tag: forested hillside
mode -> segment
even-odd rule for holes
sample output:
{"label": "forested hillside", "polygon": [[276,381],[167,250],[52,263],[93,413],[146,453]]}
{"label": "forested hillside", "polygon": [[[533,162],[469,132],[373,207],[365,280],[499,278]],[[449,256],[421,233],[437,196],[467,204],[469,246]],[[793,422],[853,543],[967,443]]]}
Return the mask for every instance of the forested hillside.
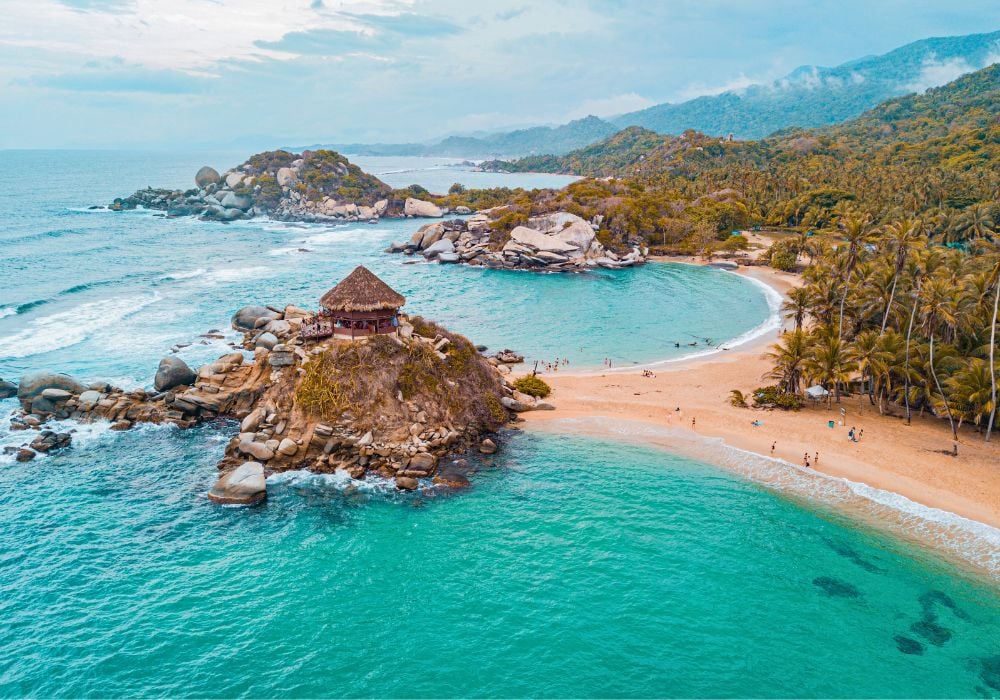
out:
{"label": "forested hillside", "polygon": [[1000,32],[963,36],[930,38],[910,43],[883,55],[865,57],[832,68],[804,66],[779,80],[713,96],[704,96],[678,104],[662,104],[615,118],[614,123],[620,127],[639,126],[664,134],[679,134],[688,129],[695,129],[719,137],[733,132],[738,138],[761,138],[788,127],[816,127],[837,123],[856,116],[889,98],[924,89],[935,84],[934,78],[942,72],[980,69],[1000,57]]}

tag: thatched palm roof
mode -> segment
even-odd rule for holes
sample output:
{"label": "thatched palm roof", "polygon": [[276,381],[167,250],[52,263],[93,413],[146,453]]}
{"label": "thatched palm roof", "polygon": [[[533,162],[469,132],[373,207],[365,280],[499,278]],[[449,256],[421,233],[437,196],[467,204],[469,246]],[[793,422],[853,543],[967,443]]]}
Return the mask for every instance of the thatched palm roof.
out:
{"label": "thatched palm roof", "polygon": [[396,292],[372,272],[363,266],[358,266],[344,279],[321,297],[320,302],[323,307],[332,311],[354,311],[369,312],[381,310],[396,309],[405,304],[405,298]]}

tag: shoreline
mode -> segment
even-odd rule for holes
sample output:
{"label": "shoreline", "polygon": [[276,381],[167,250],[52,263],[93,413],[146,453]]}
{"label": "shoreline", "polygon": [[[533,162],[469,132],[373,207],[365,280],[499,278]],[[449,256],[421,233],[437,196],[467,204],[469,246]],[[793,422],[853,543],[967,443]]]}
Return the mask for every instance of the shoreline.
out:
{"label": "shoreline", "polygon": [[[839,405],[809,404],[798,412],[731,407],[728,401],[730,389],[738,389],[747,394],[769,382],[763,377],[770,368],[763,352],[776,339],[765,332],[729,350],[628,367],[574,373],[562,372],[543,374],[553,391],[549,399],[558,410],[522,413],[528,428],[545,430],[575,424],[585,434],[627,439],[669,450],[677,439],[718,440],[729,449],[740,450],[765,460],[777,460],[793,467],[804,464],[803,453],[810,453],[810,470],[820,475],[859,485],[859,493],[868,488],[903,498],[917,506],[957,516],[990,529],[986,534],[997,536],[992,545],[1000,550],[1000,471],[1000,444],[983,442],[981,435],[966,427],[960,434],[960,455],[956,458],[944,454],[951,440],[947,424],[927,416],[915,416],[909,428],[900,417],[883,416],[861,396],[846,397]],[[735,271],[768,286],[782,297],[794,286],[801,283],[797,275],[753,267]],[[856,444],[845,437],[851,426],[865,429],[865,437]],[[660,261],[699,265],[695,260],[656,258]],[[1000,551],[985,555],[1000,569]],[[643,369],[656,369],[652,377],[642,376]],[[720,459],[706,461],[728,468]],[[841,426],[840,408],[847,412]],[[642,429],[621,431],[623,425]],[[833,419],[834,429],[826,426]]]}

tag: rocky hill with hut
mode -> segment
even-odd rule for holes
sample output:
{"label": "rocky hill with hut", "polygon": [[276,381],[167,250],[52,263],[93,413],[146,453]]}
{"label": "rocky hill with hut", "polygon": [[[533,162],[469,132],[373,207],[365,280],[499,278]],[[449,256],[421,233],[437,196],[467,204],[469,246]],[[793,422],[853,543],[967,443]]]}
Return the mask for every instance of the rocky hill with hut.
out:
{"label": "rocky hill with hut", "polygon": [[265,215],[276,220],[332,223],[358,221],[376,221],[381,217],[441,217],[448,211],[430,202],[410,197],[397,197],[392,188],[374,176],[366,173],[339,153],[328,150],[307,151],[297,154],[279,150],[256,154],[240,165],[221,174],[209,166],[202,167],[194,177],[196,187],[186,190],[155,188],[149,187],[124,198],[116,198],[109,208],[116,211],[141,208],[164,211],[169,216],[197,216],[208,220],[231,221]]}
{"label": "rocky hill with hut", "polygon": [[[152,390],[125,391],[103,383],[84,385],[65,375],[41,372],[24,377],[16,391],[23,410],[12,419],[11,429],[26,431],[25,445],[14,449],[20,461],[69,446],[72,434],[47,428],[53,420],[112,421],[112,429],[125,430],[142,423],[172,423],[184,429],[219,417],[240,422],[218,466],[223,475],[208,496],[221,503],[250,504],[265,498],[267,474],[302,469],[323,473],[344,472],[357,480],[371,474],[393,479],[398,489],[412,490],[437,484],[449,487],[468,486],[469,464],[461,455],[471,451],[490,454],[497,449],[497,432],[516,412],[550,407],[515,391],[507,380],[510,370],[500,359],[484,357],[468,339],[417,316],[409,317],[399,310],[404,300],[368,270],[359,268],[326,295],[323,309],[315,313],[295,307],[244,307],[232,317],[232,327],[244,333],[243,347],[195,370],[171,355],[160,362]],[[309,335],[305,330],[347,313],[349,309],[367,310],[376,321],[350,320],[355,326],[335,325],[326,333]],[[390,311],[394,320],[389,328],[376,320]]]}
{"label": "rocky hill with hut", "polygon": [[457,219],[429,224],[418,229],[407,243],[392,243],[387,252],[393,253],[418,254],[431,261],[442,263],[464,263],[499,269],[522,269],[552,272],[577,272],[594,268],[624,268],[644,263],[646,251],[637,244],[619,252],[603,245],[597,236],[600,225],[600,218],[589,221],[569,212],[561,211],[526,218],[524,223],[508,228],[506,206],[482,211],[467,219]]}

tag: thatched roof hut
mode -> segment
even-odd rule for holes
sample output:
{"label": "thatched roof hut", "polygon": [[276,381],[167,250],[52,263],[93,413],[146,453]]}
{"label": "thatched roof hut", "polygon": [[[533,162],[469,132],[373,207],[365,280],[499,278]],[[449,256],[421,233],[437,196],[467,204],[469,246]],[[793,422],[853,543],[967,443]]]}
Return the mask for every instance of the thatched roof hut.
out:
{"label": "thatched roof hut", "polygon": [[405,298],[396,292],[378,277],[364,266],[358,266],[344,279],[321,297],[320,304],[329,311],[354,312],[393,311],[405,305]]}

